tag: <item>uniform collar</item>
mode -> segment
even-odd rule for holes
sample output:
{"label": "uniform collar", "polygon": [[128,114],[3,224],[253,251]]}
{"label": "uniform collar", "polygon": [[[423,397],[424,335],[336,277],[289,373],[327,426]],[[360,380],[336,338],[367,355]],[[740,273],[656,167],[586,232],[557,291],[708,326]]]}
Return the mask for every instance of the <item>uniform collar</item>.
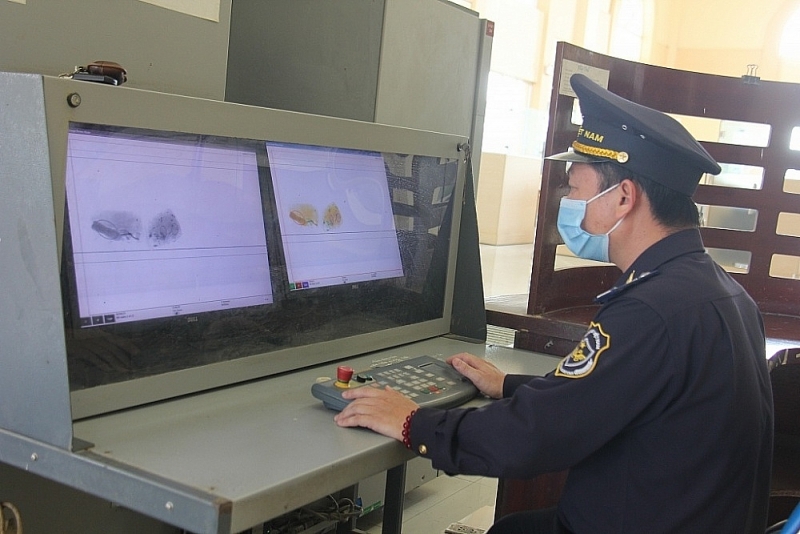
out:
{"label": "uniform collar", "polygon": [[705,251],[699,230],[693,228],[674,233],[662,239],[644,251],[620,278],[624,280],[628,279],[634,271],[638,273],[657,270],[662,265],[680,256]]}
{"label": "uniform collar", "polygon": [[699,229],[694,228],[677,232],[666,237],[646,249],[622,275],[612,288],[595,297],[595,301],[602,304],[612,299],[627,289],[644,281],[658,274],[661,266],[678,257],[688,254],[705,251],[700,234]]}

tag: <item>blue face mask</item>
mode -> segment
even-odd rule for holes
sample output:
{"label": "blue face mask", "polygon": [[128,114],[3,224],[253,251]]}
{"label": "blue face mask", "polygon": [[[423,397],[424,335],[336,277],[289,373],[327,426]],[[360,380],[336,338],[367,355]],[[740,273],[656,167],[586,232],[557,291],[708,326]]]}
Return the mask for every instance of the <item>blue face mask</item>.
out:
{"label": "blue face mask", "polygon": [[587,205],[620,185],[616,184],[587,200],[581,200],[569,199],[565,197],[561,198],[557,221],[558,230],[568,249],[580,258],[605,262],[609,262],[609,236],[621,223],[624,218],[619,220],[606,234],[592,234],[581,228],[585,215]]}

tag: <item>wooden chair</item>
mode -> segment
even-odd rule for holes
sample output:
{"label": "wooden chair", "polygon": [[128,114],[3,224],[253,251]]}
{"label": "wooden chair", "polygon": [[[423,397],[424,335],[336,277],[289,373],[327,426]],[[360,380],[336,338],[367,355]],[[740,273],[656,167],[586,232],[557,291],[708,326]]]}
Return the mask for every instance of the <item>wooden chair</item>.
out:
{"label": "wooden chair", "polygon": [[773,524],[787,517],[800,502],[800,350],[787,350],[777,354],[770,359],[770,375],[775,406],[775,443],[770,501],[769,524]]}

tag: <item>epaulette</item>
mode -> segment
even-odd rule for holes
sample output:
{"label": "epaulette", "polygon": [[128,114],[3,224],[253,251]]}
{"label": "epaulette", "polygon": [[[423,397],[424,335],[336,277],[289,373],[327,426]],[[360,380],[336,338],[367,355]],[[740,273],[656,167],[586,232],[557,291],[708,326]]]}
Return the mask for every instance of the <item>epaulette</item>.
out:
{"label": "epaulette", "polygon": [[612,288],[596,296],[594,300],[595,303],[603,304],[622,293],[624,291],[660,273],[657,270],[642,273],[637,276],[634,270],[624,284],[612,287]]}

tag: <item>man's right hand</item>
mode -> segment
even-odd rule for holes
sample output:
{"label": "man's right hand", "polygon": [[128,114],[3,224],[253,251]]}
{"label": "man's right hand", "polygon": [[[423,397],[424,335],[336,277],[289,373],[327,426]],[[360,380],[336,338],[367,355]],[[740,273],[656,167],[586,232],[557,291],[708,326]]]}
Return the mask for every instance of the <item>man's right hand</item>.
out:
{"label": "man's right hand", "polygon": [[450,357],[446,361],[455,369],[471,381],[483,394],[496,399],[502,398],[503,394],[503,386],[506,374],[491,363],[485,360],[468,353],[460,353]]}

